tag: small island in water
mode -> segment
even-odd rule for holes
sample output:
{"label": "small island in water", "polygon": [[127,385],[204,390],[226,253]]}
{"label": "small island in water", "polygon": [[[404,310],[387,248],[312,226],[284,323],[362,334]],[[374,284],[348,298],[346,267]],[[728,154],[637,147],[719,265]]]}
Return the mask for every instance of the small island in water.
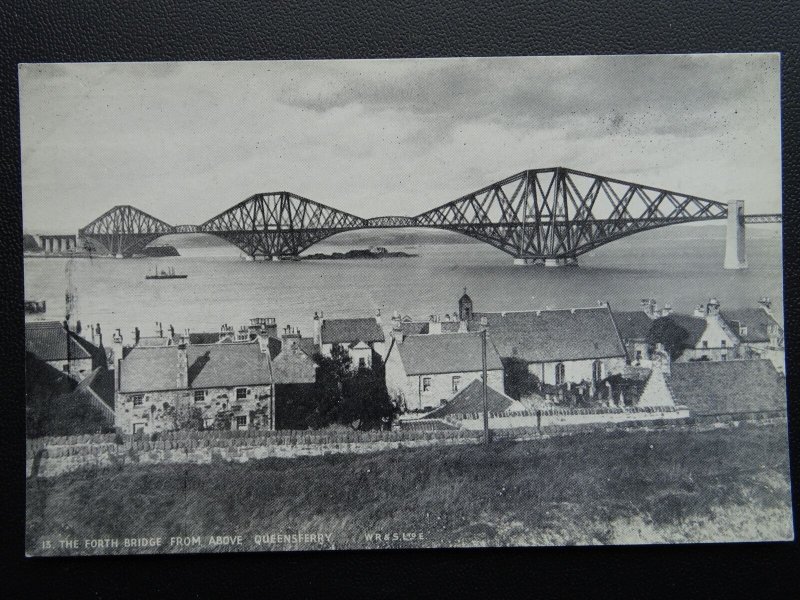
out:
{"label": "small island in water", "polygon": [[309,254],[299,258],[306,260],[318,260],[322,259],[329,260],[360,259],[374,259],[387,258],[410,257],[416,257],[416,254],[411,254],[399,251],[391,252],[383,247],[376,247],[378,248],[350,250],[346,252],[336,252],[329,254],[321,253]]}

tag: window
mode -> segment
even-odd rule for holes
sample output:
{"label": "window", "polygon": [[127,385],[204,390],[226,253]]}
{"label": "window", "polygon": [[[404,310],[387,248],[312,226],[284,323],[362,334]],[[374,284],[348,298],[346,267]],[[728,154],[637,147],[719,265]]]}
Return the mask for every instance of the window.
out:
{"label": "window", "polygon": [[636,362],[638,363],[641,361],[642,357],[642,352],[641,350],[637,350],[636,353]]}
{"label": "window", "polygon": [[235,421],[237,429],[242,429],[247,427],[247,417],[246,415],[244,416],[237,416]]}
{"label": "window", "polygon": [[367,368],[366,367],[366,360],[364,357],[360,357],[358,361],[358,365],[359,369]]}
{"label": "window", "polygon": [[429,377],[424,377],[422,380],[422,391],[425,392],[429,392],[431,387],[431,378]]}
{"label": "window", "polygon": [[140,406],[143,404],[143,400],[144,396],[142,395],[133,395],[132,398],[133,406],[136,407]]}
{"label": "window", "polygon": [[242,400],[247,398],[247,388],[237,388],[236,391],[236,399],[238,400]]}
{"label": "window", "polygon": [[140,422],[136,423],[133,423],[133,427],[132,432],[135,434],[140,432],[144,432],[145,427],[146,423]]}
{"label": "window", "polygon": [[62,367],[62,371],[65,372],[69,372],[69,363],[65,363]]}
{"label": "window", "polygon": [[722,348],[726,348],[726,340],[721,340],[721,346]]}
{"label": "window", "polygon": [[707,349],[708,347],[708,342],[707,340],[703,340],[702,343],[702,348]]}
{"label": "window", "polygon": [[748,331],[746,326],[740,326],[740,335],[743,336],[747,336],[748,332]]}
{"label": "window", "polygon": [[555,366],[555,385],[562,385],[565,380],[565,365],[562,363],[557,363]]}
{"label": "window", "polygon": [[721,359],[722,361],[726,361],[727,359],[727,355],[726,353],[722,353],[721,355]]}
{"label": "window", "polygon": [[602,379],[602,371],[603,365],[600,360],[595,360],[592,365],[592,378],[595,383],[599,383]]}
{"label": "window", "polygon": [[457,392],[460,388],[461,376],[452,376],[452,390],[453,392]]}
{"label": "window", "polygon": [[194,398],[195,402],[202,402],[205,400],[206,390],[195,390],[194,393]]}

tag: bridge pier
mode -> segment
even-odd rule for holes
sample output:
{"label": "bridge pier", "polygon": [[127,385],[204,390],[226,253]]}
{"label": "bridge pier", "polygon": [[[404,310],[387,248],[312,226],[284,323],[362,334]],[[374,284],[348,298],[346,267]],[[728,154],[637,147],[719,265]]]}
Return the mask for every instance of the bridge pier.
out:
{"label": "bridge pier", "polygon": [[544,261],[544,266],[549,267],[577,266],[578,262],[577,257],[567,257],[563,258],[546,258]]}
{"label": "bridge pier", "polygon": [[726,244],[724,264],[724,269],[743,269],[747,268],[747,264],[745,242],[745,225],[744,200],[733,200],[728,203],[728,211],[726,225]]}

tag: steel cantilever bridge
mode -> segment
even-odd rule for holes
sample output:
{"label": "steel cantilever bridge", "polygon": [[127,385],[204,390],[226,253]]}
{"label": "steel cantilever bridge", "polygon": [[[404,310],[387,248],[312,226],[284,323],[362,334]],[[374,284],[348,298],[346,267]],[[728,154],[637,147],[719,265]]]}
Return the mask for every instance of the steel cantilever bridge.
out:
{"label": "steel cantilever bridge", "polygon": [[[518,263],[568,264],[592,249],[638,232],[681,223],[727,219],[729,206],[725,203],[560,167],[548,169],[527,170],[415,216],[387,216],[365,219],[287,192],[258,193],[199,225],[171,225],[131,206],[116,206],[78,231],[81,238],[100,243],[112,256],[129,257],[163,235],[198,232],[213,234],[237,246],[250,257],[279,258],[293,257],[324,239],[341,232],[373,228],[424,227],[455,231],[482,241],[513,256]],[[738,218],[742,227],[745,222],[781,222],[782,214],[744,216],[741,211]]]}

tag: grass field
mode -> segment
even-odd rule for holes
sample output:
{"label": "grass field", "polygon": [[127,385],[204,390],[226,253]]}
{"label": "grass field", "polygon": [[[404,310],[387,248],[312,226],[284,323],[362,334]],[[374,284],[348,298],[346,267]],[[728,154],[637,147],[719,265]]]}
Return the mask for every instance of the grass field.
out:
{"label": "grass field", "polygon": [[[760,540],[792,539],[792,523],[786,426],[775,425],[707,431],[614,432],[483,446],[435,447],[389,451],[368,455],[343,455],[202,465],[130,465],[116,469],[74,472],[57,478],[27,481],[27,549],[30,554],[138,552],[137,548],[85,549],[84,539],[162,537],[159,553],[187,549],[168,545],[171,537],[200,536],[200,543],[190,548],[195,551],[458,546],[547,545]],[[330,535],[326,539],[300,543],[292,539],[256,545],[256,536],[293,533]],[[208,536],[242,535],[241,546],[208,546]],[[61,550],[59,539],[79,539],[80,550]],[[391,537],[368,541],[367,534],[387,534]],[[52,543],[49,551],[40,550],[47,539]]]}

